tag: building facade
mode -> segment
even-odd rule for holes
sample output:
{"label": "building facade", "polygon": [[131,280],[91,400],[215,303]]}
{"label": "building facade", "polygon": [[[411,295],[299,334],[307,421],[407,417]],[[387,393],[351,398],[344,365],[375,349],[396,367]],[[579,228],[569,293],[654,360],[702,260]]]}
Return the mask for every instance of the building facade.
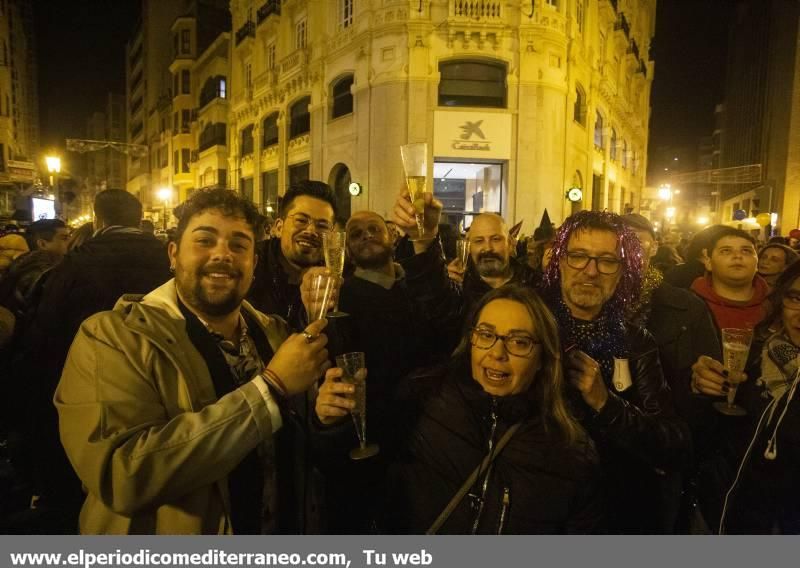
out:
{"label": "building facade", "polygon": [[[268,212],[291,182],[306,177],[327,181],[336,189],[343,218],[352,210],[370,209],[387,215],[404,181],[400,145],[426,141],[428,150],[428,176],[451,221],[469,223],[474,212],[499,211],[510,223],[526,219],[525,232],[531,233],[545,207],[556,222],[580,208],[606,209],[617,212],[636,210],[645,179],[650,90],[654,68],[647,55],[654,30],[655,1],[649,0],[231,0],[233,31],[230,80],[229,153],[229,182]],[[582,188],[583,200],[570,203],[565,194],[572,187]]]}

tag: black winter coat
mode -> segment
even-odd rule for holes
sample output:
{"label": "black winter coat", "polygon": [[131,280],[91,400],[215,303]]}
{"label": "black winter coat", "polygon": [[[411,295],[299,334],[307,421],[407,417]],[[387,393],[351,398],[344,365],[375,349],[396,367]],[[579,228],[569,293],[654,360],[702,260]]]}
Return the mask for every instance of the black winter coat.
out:
{"label": "black winter coat", "polygon": [[280,239],[274,238],[260,242],[257,246],[258,262],[255,268],[254,275],[255,279],[248,293],[247,299],[255,308],[263,313],[277,315],[284,319],[292,330],[297,331],[301,330],[307,322],[307,317],[302,303],[299,284],[293,284],[289,282],[289,276],[282,264],[283,255],[280,244]]}
{"label": "black winter coat", "polygon": [[[599,532],[603,525],[603,509],[597,458],[593,445],[585,435],[576,446],[569,448],[545,427],[528,394],[505,397],[490,397],[469,375],[468,369],[446,376],[442,372],[416,378],[424,387],[418,391],[415,410],[400,417],[398,424],[400,451],[391,467],[386,514],[388,531],[394,533],[424,533],[447,505],[452,497],[488,453],[490,436],[497,443],[509,427],[518,422],[523,424],[495,460],[489,475],[476,534],[538,534]],[[485,485],[481,479],[464,498],[439,531],[440,534],[470,534],[478,514],[476,505]]]}

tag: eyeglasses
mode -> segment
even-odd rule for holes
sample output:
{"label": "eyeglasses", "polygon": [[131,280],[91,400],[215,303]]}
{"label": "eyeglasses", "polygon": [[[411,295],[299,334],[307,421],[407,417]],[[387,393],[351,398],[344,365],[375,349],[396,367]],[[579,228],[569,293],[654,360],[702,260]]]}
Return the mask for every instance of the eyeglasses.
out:
{"label": "eyeglasses", "polygon": [[782,297],[782,304],[785,308],[795,310],[800,310],[800,294],[792,293],[788,293]]}
{"label": "eyeglasses", "polygon": [[487,350],[492,348],[498,339],[501,340],[506,351],[511,355],[519,357],[526,357],[530,355],[536,345],[541,343],[528,336],[524,335],[500,335],[484,328],[472,328],[471,344],[480,349]]}
{"label": "eyeglasses", "polygon": [[310,226],[312,222],[317,232],[321,234],[329,233],[332,229],[332,225],[328,221],[322,220],[314,220],[307,215],[300,213],[287,215],[287,218],[292,218],[294,227],[299,230],[304,230]]}
{"label": "eyeglasses", "polygon": [[598,272],[605,275],[612,275],[617,273],[621,265],[621,261],[615,258],[591,256],[584,253],[576,252],[567,252],[566,257],[568,266],[577,270],[583,270],[589,265],[590,261],[594,260]]}

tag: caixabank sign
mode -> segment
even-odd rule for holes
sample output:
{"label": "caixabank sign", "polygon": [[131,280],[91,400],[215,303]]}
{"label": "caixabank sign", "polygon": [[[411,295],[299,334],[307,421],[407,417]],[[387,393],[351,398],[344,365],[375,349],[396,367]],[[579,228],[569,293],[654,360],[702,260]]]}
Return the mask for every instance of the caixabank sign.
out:
{"label": "caixabank sign", "polygon": [[438,158],[443,157],[481,159],[509,159],[511,155],[511,115],[506,113],[448,111],[434,111],[434,155]]}

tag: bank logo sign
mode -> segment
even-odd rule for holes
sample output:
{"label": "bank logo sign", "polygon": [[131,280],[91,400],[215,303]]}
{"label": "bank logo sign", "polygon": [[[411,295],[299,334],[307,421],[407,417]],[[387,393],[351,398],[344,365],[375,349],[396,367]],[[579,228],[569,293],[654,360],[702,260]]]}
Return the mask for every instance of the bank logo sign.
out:
{"label": "bank logo sign", "polygon": [[497,158],[504,159],[509,158],[510,150],[511,122],[510,115],[501,113],[483,114],[463,112],[441,111],[436,111],[434,124],[435,134],[435,145],[434,152],[436,156]]}

